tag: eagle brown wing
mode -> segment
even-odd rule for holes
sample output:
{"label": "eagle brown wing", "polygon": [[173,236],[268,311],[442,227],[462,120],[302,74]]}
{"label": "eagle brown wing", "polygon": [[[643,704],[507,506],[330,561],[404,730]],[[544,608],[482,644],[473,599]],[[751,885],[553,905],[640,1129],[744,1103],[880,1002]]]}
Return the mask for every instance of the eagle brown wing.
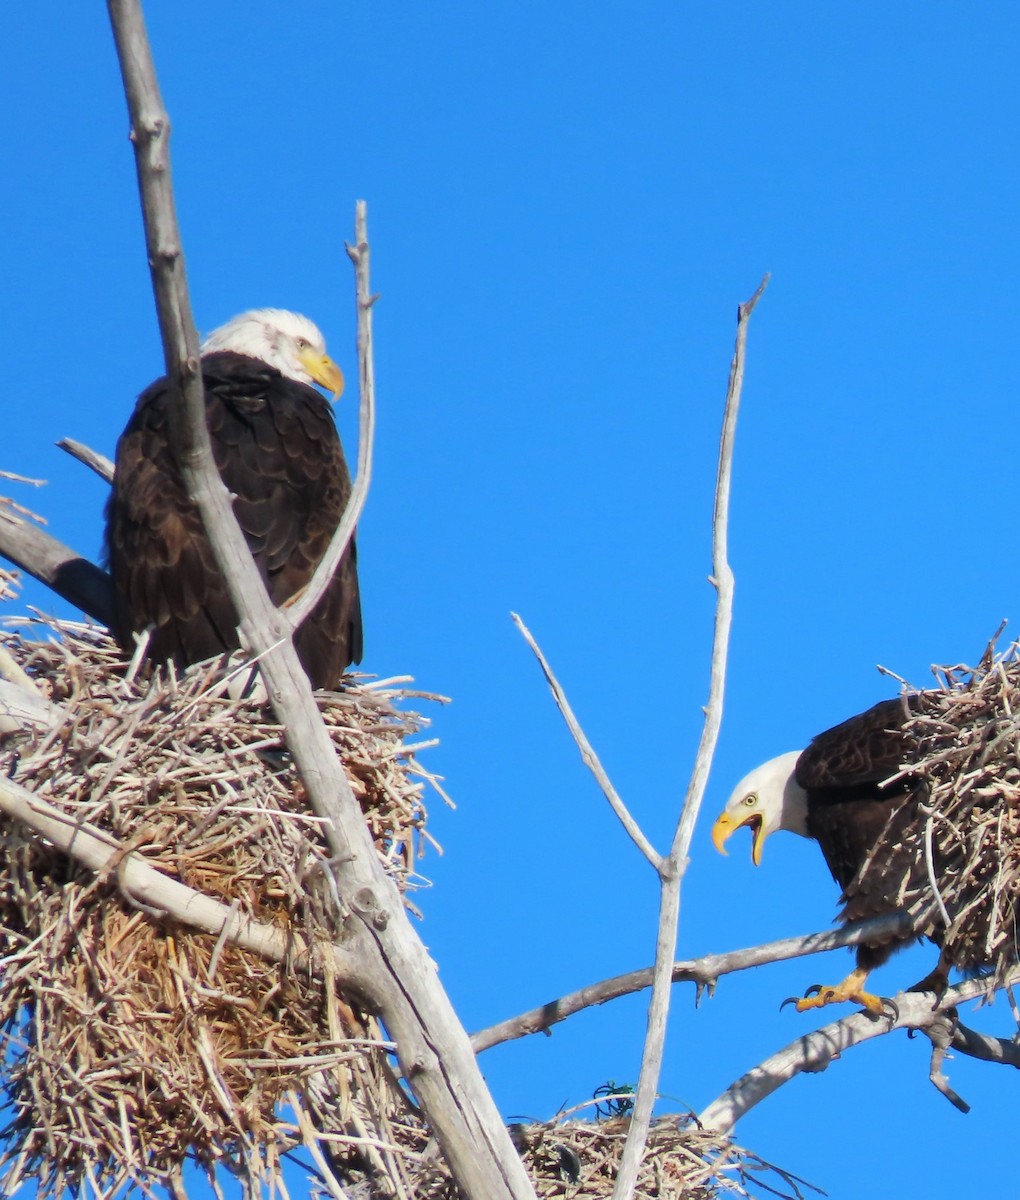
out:
{"label": "eagle brown wing", "polygon": [[[340,520],[352,486],[329,402],[315,388],[290,380],[257,359],[221,351],[202,359],[208,425],[217,468],[234,499],[234,510],[273,602],[281,606],[306,587]],[[237,618],[212,555],[197,509],[189,500],[169,444],[170,387],[162,378],[143,393],[118,445],[114,486],[107,508],[107,554],[118,593],[118,639],[129,650],[132,632],[153,625],[149,656],[183,666],[237,647]],[[297,632],[294,645],[314,687],[336,687],[346,666],[362,657],[362,629],[355,546],[353,540],[325,595]]]}
{"label": "eagle brown wing", "polygon": [[[817,736],[797,760],[796,779],[808,795],[807,831],[818,841],[832,875],[843,890],[843,920],[856,920],[892,911],[899,907],[898,888],[913,869],[912,852],[909,861],[903,861],[903,833],[915,817],[920,785],[908,776],[886,786],[886,781],[899,772],[916,751],[916,741],[904,726],[918,705],[912,696],[884,701]],[[885,958],[891,947],[875,948],[868,967]]]}
{"label": "eagle brown wing", "polygon": [[809,792],[821,789],[836,789],[877,787],[899,771],[915,744],[903,727],[916,707],[913,697],[899,697],[883,701],[816,736],[797,761],[796,781]]}

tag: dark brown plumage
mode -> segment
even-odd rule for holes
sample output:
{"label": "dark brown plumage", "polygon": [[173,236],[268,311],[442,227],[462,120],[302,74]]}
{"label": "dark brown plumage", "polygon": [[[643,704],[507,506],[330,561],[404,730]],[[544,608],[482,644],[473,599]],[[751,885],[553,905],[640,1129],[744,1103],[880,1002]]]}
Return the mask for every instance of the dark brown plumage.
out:
{"label": "dark brown plumage", "polygon": [[[926,888],[926,867],[917,855],[916,840],[907,845],[906,831],[916,825],[919,804],[927,797],[927,784],[909,774],[909,764],[918,761],[921,750],[909,724],[919,705],[917,696],[884,701],[815,737],[805,751],[786,754],[761,766],[742,780],[713,828],[713,839],[719,850],[736,829],[749,824],[753,830],[752,857],[758,864],[765,839],[775,830],[784,829],[816,840],[842,893],[842,920],[853,921],[894,913]],[[799,1009],[851,998],[879,1012],[882,1004],[862,988],[866,975],[914,937],[864,943],[858,946],[856,971],[836,988],[821,988],[820,997],[799,1001]],[[937,931],[925,929],[938,941]]]}
{"label": "dark brown plumage", "polygon": [[[916,740],[904,725],[914,707],[909,696],[885,701],[816,736],[796,761],[795,778],[807,797],[806,832],[818,841],[826,863],[842,892],[842,920],[855,921],[886,914],[898,907],[888,881],[899,883],[915,869],[914,855],[903,850],[904,831],[917,818],[917,805],[927,792],[923,783],[908,776],[886,785],[918,751]],[[857,953],[857,967],[869,972],[886,961],[896,949],[912,940],[909,936],[899,941],[859,945]]]}
{"label": "dark brown plumage", "polygon": [[[259,358],[222,349],[202,355],[208,426],[217,467],[234,498],[234,510],[273,601],[280,606],[291,600],[307,585],[344,511],[351,485],[330,403],[314,386],[288,376]],[[160,379],[143,392],[118,444],[114,486],[107,508],[107,555],[118,596],[117,636],[127,652],[133,648],[132,633],[153,625],[148,654],[156,661],[172,660],[180,667],[237,648],[236,616],[217,569],[196,508],[188,499],[168,441],[168,412],[172,397],[166,379]],[[355,548],[353,540],[325,595],[294,636],[298,655],[314,687],[336,688],[346,666],[362,658],[362,628]],[[308,343],[298,338],[304,354]]]}

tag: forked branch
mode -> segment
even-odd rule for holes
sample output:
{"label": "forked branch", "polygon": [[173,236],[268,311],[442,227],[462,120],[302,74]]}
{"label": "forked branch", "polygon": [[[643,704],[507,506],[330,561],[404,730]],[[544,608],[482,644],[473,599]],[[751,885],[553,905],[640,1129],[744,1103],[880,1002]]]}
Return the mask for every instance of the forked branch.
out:
{"label": "forked branch", "polygon": [[613,1193],[614,1200],[630,1200],[644,1153],[660,1076],[679,919],[680,887],[687,863],[687,854],[708,776],[721,722],[734,582],[727,555],[727,527],[734,438],[743,380],[747,323],[769,280],[766,274],[753,296],[739,307],[735,350],[731,365],[720,445],[713,519],[713,581],[717,597],[709,696],[698,752],[669,854],[660,857],[628,812],[573,713],[564,692],[537,644],[516,613],[513,618],[537,657],[560,710],[581,753],[629,836],[656,870],[660,881],[660,905],[648,1022],[633,1113]]}

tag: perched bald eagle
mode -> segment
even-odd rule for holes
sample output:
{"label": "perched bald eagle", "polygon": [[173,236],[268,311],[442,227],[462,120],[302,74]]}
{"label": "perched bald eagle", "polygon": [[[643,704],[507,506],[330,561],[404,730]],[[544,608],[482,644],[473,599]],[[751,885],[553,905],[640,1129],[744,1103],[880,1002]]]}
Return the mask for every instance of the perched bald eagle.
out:
{"label": "perched bald eagle", "polygon": [[[942,944],[922,852],[918,847],[919,807],[928,798],[928,782],[919,774],[910,774],[910,765],[919,764],[924,751],[912,720],[923,708],[926,692],[884,701],[815,737],[806,750],[787,753],[761,765],[741,780],[712,829],[713,842],[720,853],[731,834],[747,825],[752,831],[752,861],[759,866],[766,838],[780,828],[816,840],[842,893],[841,920],[854,921],[907,909],[915,916],[915,929]],[[856,1002],[875,1012],[882,1012],[882,1000],[863,989],[868,974],[914,938],[910,935],[898,940],[858,945],[855,970],[836,987],[822,987],[797,1002],[798,1011],[844,1000]],[[952,957],[941,956],[937,969],[919,986],[945,986],[949,965],[980,966],[981,950],[959,947]]]}
{"label": "perched bald eagle", "polygon": [[[233,498],[233,509],[272,599],[279,607],[294,599],[309,582],[343,514],[352,486],[329,401],[312,384],[319,384],[337,397],[343,388],[343,374],[327,354],[322,334],[308,318],[283,310],[260,309],[237,316],[204,340],[201,361],[207,420],[216,465]],[[169,412],[176,399],[166,378],[159,379],[143,392],[117,446],[114,483],[106,512],[106,551],[117,595],[116,635],[127,653],[133,649],[133,633],[151,627],[148,656],[184,666],[237,648],[237,617],[214,560],[197,508],[188,498],[168,438]],[[353,539],[324,596],[295,634],[296,651],[314,687],[336,688],[346,666],[362,658],[362,627],[355,547]]]}

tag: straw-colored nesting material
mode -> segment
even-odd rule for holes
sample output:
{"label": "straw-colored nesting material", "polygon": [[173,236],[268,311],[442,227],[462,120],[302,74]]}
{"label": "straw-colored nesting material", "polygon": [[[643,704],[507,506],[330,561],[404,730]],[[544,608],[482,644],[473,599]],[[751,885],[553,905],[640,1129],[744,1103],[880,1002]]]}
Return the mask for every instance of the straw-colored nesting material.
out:
{"label": "straw-colored nesting material", "polygon": [[[802,1200],[818,1189],[747,1151],[724,1136],[700,1128],[692,1117],[662,1117],[652,1125],[634,1194],[658,1200],[708,1200],[715,1198],[765,1196]],[[573,1200],[602,1200],[612,1195],[629,1119],[620,1117],[598,1122],[574,1120],[513,1126],[511,1131],[540,1200],[563,1197]],[[415,1195],[420,1200],[457,1200],[438,1167],[432,1177],[421,1175]]]}
{"label": "straw-colored nesting material", "polygon": [[[331,1131],[333,1157],[347,1177],[404,1178],[401,1121],[415,1122],[390,1074],[377,1026],[343,997],[342,984],[288,961],[279,965],[139,908],[124,897],[115,877],[98,877],[19,825],[5,821],[0,854],[0,1012],[5,1082],[14,1105],[0,1158],[6,1188],[33,1177],[45,1198],[68,1187],[173,1184],[186,1157],[214,1170],[225,1164],[251,1188],[280,1180],[280,1154],[304,1143],[306,1161],[324,1167],[315,1131]],[[76,819],[111,834],[163,873],[313,943],[334,938],[343,910],[326,863],[328,852],[276,725],[264,707],[226,695],[215,670],[199,667],[170,682],[161,675],[126,684],[120,654],[106,635],[76,623],[50,622],[2,636],[2,646],[64,715],[50,731],[0,738],[0,771]],[[397,688],[361,683],[320,704],[371,828],[381,860],[400,888],[408,887],[425,838],[424,780],[436,782],[419,764],[411,739],[426,721],[396,706],[407,695]]]}
{"label": "straw-colored nesting material", "polygon": [[929,935],[943,947],[947,962],[962,971],[989,971],[997,981],[1018,961],[1017,921],[1020,910],[1020,665],[1015,645],[1000,659],[987,652],[978,667],[936,667],[937,687],[910,696],[911,715],[904,706],[906,742],[902,776],[922,785],[903,813],[890,817],[897,836],[883,840],[857,877],[868,886],[880,886],[890,897],[890,907],[909,910],[918,933]]}

